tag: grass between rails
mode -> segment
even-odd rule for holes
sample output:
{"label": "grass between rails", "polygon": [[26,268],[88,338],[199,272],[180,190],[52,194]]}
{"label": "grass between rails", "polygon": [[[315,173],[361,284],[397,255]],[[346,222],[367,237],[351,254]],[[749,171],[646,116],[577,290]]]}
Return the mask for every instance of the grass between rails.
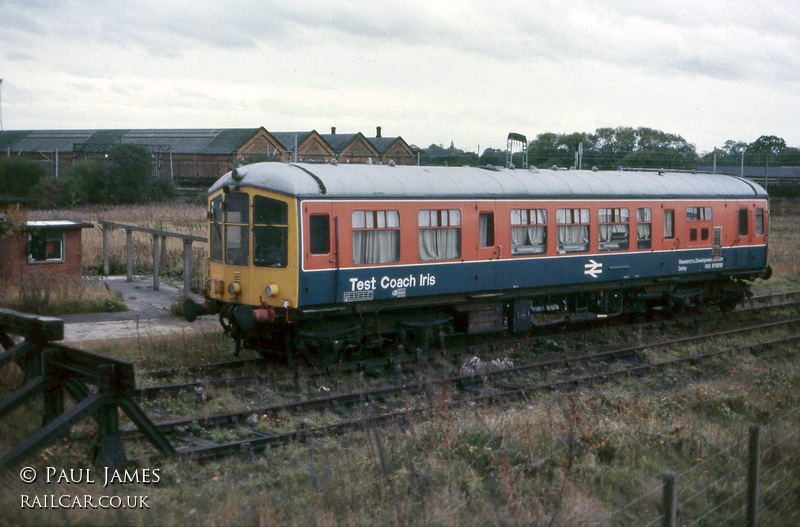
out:
{"label": "grass between rails", "polygon": [[[164,477],[162,483],[104,490],[92,485],[69,485],[63,489],[71,494],[148,494],[150,510],[121,512],[68,510],[19,512],[18,503],[20,493],[52,493],[48,485],[22,486],[13,472],[4,476],[0,507],[12,513],[0,521],[10,524],[173,524],[400,525],[456,525],[517,524],[587,525],[658,485],[663,470],[683,471],[701,461],[707,460],[745,436],[749,423],[766,423],[800,404],[800,365],[792,353],[777,353],[758,357],[747,355],[712,362],[693,372],[666,371],[645,380],[631,379],[569,394],[548,394],[523,402],[494,406],[452,407],[447,392],[436,396],[431,416],[411,422],[288,446],[250,458],[235,457],[208,464],[166,462],[160,466]],[[678,482],[683,501],[745,460],[743,448],[734,448]],[[46,450],[31,464],[34,468],[85,466],[81,453],[63,442]],[[736,492],[736,484],[727,481],[681,508],[681,518],[690,519]],[[642,524],[657,516],[658,491],[610,523],[614,525]],[[798,427],[797,416],[770,428],[761,441],[765,451]],[[800,438],[796,436],[769,451],[764,460],[766,470],[798,449]],[[796,458],[772,474],[786,474],[798,466]],[[220,441],[236,439],[222,430],[211,438]],[[800,479],[796,474],[785,483],[797,484]]]}

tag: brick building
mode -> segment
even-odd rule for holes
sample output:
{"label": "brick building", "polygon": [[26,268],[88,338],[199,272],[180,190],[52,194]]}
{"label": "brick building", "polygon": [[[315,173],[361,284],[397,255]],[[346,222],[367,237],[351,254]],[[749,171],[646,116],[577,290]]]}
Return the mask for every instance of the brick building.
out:
{"label": "brick building", "polygon": [[382,137],[379,126],[375,137],[366,138],[362,133],[336,134],[333,127],[330,134],[322,135],[315,131],[270,132],[261,128],[205,129],[140,129],[0,131],[0,155],[20,157],[40,163],[49,175],[57,177],[64,174],[75,163],[81,160],[104,161],[115,146],[121,144],[135,144],[144,146],[151,154],[153,161],[153,177],[168,178],[180,186],[208,186],[229,170],[244,163],[266,160],[290,162],[329,162],[334,158],[343,163],[379,163],[416,164],[416,154],[401,137]]}
{"label": "brick building", "polygon": [[78,160],[105,160],[112,148],[120,144],[136,144],[144,146],[153,155],[153,176],[169,178],[179,184],[210,184],[223,174],[254,155],[261,159],[274,158],[285,159],[285,149],[274,136],[261,127],[241,129],[138,129],[116,130],[52,130],[6,131],[0,132],[0,151],[9,157],[18,156],[41,163],[50,175],[58,177]]}
{"label": "brick building", "polygon": [[401,136],[392,137],[382,137],[381,128],[379,125],[376,129],[376,137],[366,137],[378,153],[380,157],[379,159],[382,164],[387,164],[392,161],[399,165],[417,165],[417,155]]}
{"label": "brick building", "polygon": [[65,220],[27,221],[27,199],[0,195],[0,284],[8,284],[18,287],[28,281],[46,279],[58,279],[67,276],[80,277],[82,252],[81,229],[94,226],[89,223]]}
{"label": "brick building", "polygon": [[287,162],[330,162],[331,159],[337,156],[330,144],[315,130],[307,131],[273,132],[271,133],[280,143],[286,153],[284,160]]}

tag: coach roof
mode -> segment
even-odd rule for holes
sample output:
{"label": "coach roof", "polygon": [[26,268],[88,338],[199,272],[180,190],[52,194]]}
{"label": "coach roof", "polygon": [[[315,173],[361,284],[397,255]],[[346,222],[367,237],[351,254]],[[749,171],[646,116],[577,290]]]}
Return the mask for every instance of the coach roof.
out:
{"label": "coach roof", "polygon": [[490,169],[471,167],[404,166],[347,164],[296,164],[272,162],[246,165],[224,175],[209,189],[210,194],[224,186],[235,185],[258,188],[300,198],[422,199],[427,198],[546,198],[550,199],[619,198],[739,198],[768,197],[763,188],[748,180],[733,176],[717,174],[674,172],[559,170],[523,169]]}

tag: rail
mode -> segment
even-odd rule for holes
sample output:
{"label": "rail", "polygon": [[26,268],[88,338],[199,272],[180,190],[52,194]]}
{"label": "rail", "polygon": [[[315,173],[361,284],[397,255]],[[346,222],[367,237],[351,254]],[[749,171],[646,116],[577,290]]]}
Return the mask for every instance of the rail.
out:
{"label": "rail", "polygon": [[[192,242],[207,243],[206,239],[202,237],[174,232],[100,220],[98,223],[102,226],[103,246],[103,276],[109,276],[109,247],[108,234],[110,230],[115,228],[126,229],[126,268],[127,274],[126,281],[131,283],[133,274],[132,253],[132,231],[141,232],[151,234],[153,239],[152,243],[153,265],[153,290],[158,291],[160,287],[160,281],[159,276],[160,268],[164,266],[166,255],[166,238],[171,237],[183,239],[183,296],[188,296],[190,289],[190,280],[192,269]],[[161,242],[159,250],[159,238]]]}

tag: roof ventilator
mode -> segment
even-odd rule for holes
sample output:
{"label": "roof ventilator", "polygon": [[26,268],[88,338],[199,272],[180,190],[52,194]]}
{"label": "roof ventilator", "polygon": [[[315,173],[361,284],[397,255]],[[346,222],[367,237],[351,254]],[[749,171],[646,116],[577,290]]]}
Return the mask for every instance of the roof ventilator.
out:
{"label": "roof ventilator", "polygon": [[490,164],[488,164],[486,165],[478,167],[485,170],[495,171],[499,171],[500,169],[497,167]]}

